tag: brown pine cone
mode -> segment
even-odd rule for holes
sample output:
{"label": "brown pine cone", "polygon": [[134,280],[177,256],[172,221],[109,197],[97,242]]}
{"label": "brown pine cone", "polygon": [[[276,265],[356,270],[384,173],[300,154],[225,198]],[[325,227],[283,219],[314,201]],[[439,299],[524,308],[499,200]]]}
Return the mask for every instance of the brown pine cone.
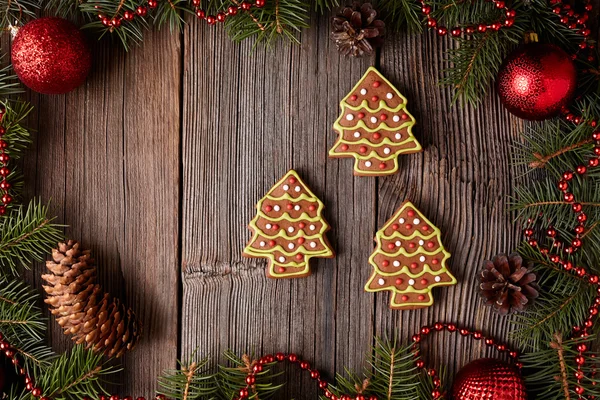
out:
{"label": "brown pine cone", "polygon": [[73,340],[78,344],[86,343],[87,347],[97,352],[102,352],[109,357],[121,357],[125,352],[134,348],[141,336],[142,326],[131,309],[127,309],[118,299],[112,299],[110,295],[103,292],[100,286],[96,284],[96,267],[89,250],[81,250],[78,242],[71,240],[66,243],[59,243],[58,248],[53,250],[52,260],[47,262],[47,268],[52,273],[41,276],[49,285],[43,286],[48,295],[44,302],[49,304],[51,313],[57,317],[58,324],[64,329],[64,333],[73,336]]}
{"label": "brown pine cone", "polygon": [[385,23],[377,18],[378,12],[372,7],[371,3],[365,3],[361,5],[360,2],[355,2],[350,6],[344,8],[340,14],[332,18],[332,32],[331,37],[335,42],[340,53],[356,57],[360,57],[364,55],[372,55],[374,48],[383,45],[383,36],[385,32]]}
{"label": "brown pine cone", "polygon": [[504,315],[514,312],[520,312],[525,310],[538,296],[539,287],[536,282],[537,277],[531,270],[523,265],[523,260],[520,255],[513,253],[507,257],[505,254],[500,254],[494,257],[493,260],[484,262],[484,268],[480,275],[480,295],[484,300],[486,305],[492,306],[499,314]]}

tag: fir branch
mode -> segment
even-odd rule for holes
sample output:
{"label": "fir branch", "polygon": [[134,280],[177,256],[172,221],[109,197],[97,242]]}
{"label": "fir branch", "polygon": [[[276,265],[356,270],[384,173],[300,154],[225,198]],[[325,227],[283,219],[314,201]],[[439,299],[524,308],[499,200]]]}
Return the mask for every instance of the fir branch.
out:
{"label": "fir branch", "polygon": [[180,369],[176,370],[171,370],[165,371],[159,379],[159,385],[162,389],[158,392],[164,395],[171,399],[178,400],[189,400],[204,397],[210,397],[216,393],[218,389],[216,381],[216,375],[209,372],[207,366],[207,360],[198,360],[195,352],[186,363],[179,362]]}
{"label": "fir branch", "polygon": [[586,145],[592,144],[594,143],[593,139],[585,139],[574,144],[569,145],[553,152],[553,153],[544,156],[539,153],[533,153],[533,155],[536,160],[529,163],[529,168],[545,168],[546,164],[552,159],[556,157],[560,156],[566,153],[580,148]]}
{"label": "fir branch", "polygon": [[10,279],[0,275],[0,330],[6,335],[13,337],[30,338],[30,339],[42,341],[46,325],[40,310],[36,305],[38,298],[37,293],[29,288],[25,283]]}
{"label": "fir branch", "polygon": [[41,4],[40,0],[2,0],[0,3],[0,9],[2,28],[4,31],[8,30],[13,26],[18,26],[24,24],[27,19],[36,18],[36,12],[41,8]]}
{"label": "fir branch", "polygon": [[34,108],[30,103],[18,101],[1,101],[0,104],[5,110],[5,114],[2,120],[2,126],[6,129],[6,133],[4,134],[2,139],[7,143],[6,153],[14,160],[20,158],[32,142],[31,133],[22,124]]}
{"label": "fir branch", "polygon": [[[219,365],[217,376],[217,380],[219,391],[218,397],[222,399],[231,399],[237,396],[240,388],[246,386],[245,380],[248,373],[251,372],[256,362],[253,358],[247,355],[238,358],[232,351],[227,351],[223,354],[228,361],[228,365]],[[256,383],[251,388],[251,392],[249,398],[256,400],[261,399],[263,400],[271,398],[283,386],[273,384],[273,379],[280,375],[272,372],[271,368],[274,364],[265,364],[262,372],[255,374],[256,378]]]}
{"label": "fir branch", "polygon": [[[582,343],[593,343],[594,337],[588,337],[588,340],[579,339],[573,340],[563,340],[561,333],[555,333],[551,341],[545,346],[537,351],[525,354],[520,358],[524,365],[524,377],[533,398],[541,398],[547,400],[553,400],[578,399],[579,397],[574,389],[577,385],[575,374],[577,368],[574,359],[578,355],[577,346]],[[598,396],[600,392],[597,387],[598,379],[590,375],[595,366],[588,362],[581,368],[586,376],[582,382],[586,395],[593,396]],[[598,354],[588,353],[588,360]]]}
{"label": "fir branch", "polygon": [[559,364],[560,368],[560,376],[557,380],[561,383],[563,390],[565,400],[570,400],[569,386],[568,377],[567,366],[564,353],[564,349],[562,335],[561,333],[554,333],[554,340],[550,343],[550,347],[554,350],[556,350]]}
{"label": "fir branch", "polygon": [[51,248],[64,237],[59,230],[60,226],[53,223],[47,215],[48,208],[39,202],[32,201],[27,208],[21,206],[11,212],[9,216],[0,219],[0,271],[18,273],[19,267],[29,268],[30,263],[34,261],[42,261]]}
{"label": "fir branch", "polygon": [[[19,81],[13,71],[11,65],[8,65],[0,70],[0,99],[7,99],[12,96],[23,92],[22,88]],[[5,29],[8,25],[3,25]],[[1,9],[1,2],[0,7]]]}
{"label": "fir branch", "polygon": [[76,346],[70,353],[64,354],[55,360],[51,365],[36,376],[36,384],[43,390],[43,396],[47,396],[57,400],[75,400],[87,396],[91,398],[96,398],[107,393],[102,384],[102,380],[107,376],[120,371],[106,365],[101,354],[95,354],[92,350],[87,350],[82,346]]}
{"label": "fir branch", "polygon": [[410,0],[383,0],[378,3],[384,17],[386,23],[386,27],[389,27],[391,31],[397,31],[405,27],[411,32],[420,33],[423,31],[423,27],[422,20],[424,19],[421,13],[421,8],[418,2]]}

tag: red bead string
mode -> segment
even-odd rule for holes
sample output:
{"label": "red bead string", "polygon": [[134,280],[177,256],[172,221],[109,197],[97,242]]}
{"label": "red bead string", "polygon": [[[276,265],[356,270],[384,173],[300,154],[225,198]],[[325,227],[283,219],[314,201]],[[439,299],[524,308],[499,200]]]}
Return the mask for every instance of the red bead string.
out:
{"label": "red bead string", "polygon": [[360,394],[356,396],[345,395],[337,396],[330,391],[328,382],[322,378],[320,373],[317,369],[312,369],[308,361],[302,360],[295,354],[290,354],[276,353],[278,354],[264,356],[258,360],[246,377],[246,386],[240,389],[239,393],[239,397],[236,397],[232,400],[244,400],[248,398],[251,390],[256,381],[256,374],[262,372],[265,365],[277,362],[283,362],[287,361],[293,365],[297,365],[303,370],[310,374],[311,379],[315,380],[318,384],[319,388],[323,391],[325,397],[331,400],[379,400],[376,396],[365,397],[364,395]]}
{"label": "red bead string", "polygon": [[[22,365],[18,355],[18,351],[9,344],[5,339],[2,333],[0,331],[0,353],[10,360],[15,367],[18,373],[23,377],[26,390],[30,392],[32,396],[41,400],[52,400],[51,397],[43,396],[43,392],[41,388],[35,385],[33,380]],[[107,396],[101,395],[97,400],[134,400],[133,396],[127,396],[122,398],[116,395]],[[158,400],[167,400],[164,395],[158,395],[153,399]],[[92,400],[90,397],[84,396],[81,400]],[[136,400],[147,400],[143,397],[137,397]]]}
{"label": "red bead string", "polygon": [[6,134],[7,130],[5,126],[3,126],[3,121],[6,111],[4,108],[0,108],[0,176],[2,180],[0,183],[0,188],[2,195],[0,199],[2,203],[0,206],[0,215],[6,215],[8,205],[12,202],[12,198],[9,193],[11,186],[8,180],[8,177],[11,171],[8,167],[8,163],[10,158],[6,151],[8,144],[2,137]]}
{"label": "red bead string", "polygon": [[[594,61],[595,57],[592,50],[596,47],[593,43],[590,43],[591,30],[586,26],[589,19],[589,14],[593,8],[590,0],[585,0],[583,6],[583,12],[580,14],[573,10],[572,6],[564,0],[550,0],[550,4],[552,7],[552,11],[560,17],[560,22],[570,29],[575,30],[584,37],[581,43],[578,45],[579,49],[573,56],[574,59],[578,57],[586,59],[590,62]],[[587,56],[584,54],[587,49]]]}
{"label": "red bead string", "polygon": [[505,27],[511,27],[514,23],[516,15],[515,10],[508,8],[504,0],[492,0],[496,8],[503,11],[503,17],[497,21],[490,24],[481,23],[469,25],[465,27],[456,26],[448,30],[447,27],[439,25],[437,19],[432,17],[431,14],[433,11],[432,6],[428,4],[426,0],[420,0],[421,6],[421,10],[427,19],[427,26],[431,29],[436,29],[437,34],[440,36],[446,36],[449,32],[454,37],[460,37],[463,33],[469,36],[479,33],[486,33],[488,30],[497,31]]}
{"label": "red bead string", "polygon": [[[192,0],[192,5],[194,6],[195,14],[198,18],[205,21],[209,25],[214,25],[218,22],[224,22],[228,17],[237,15],[240,10],[248,12],[252,7],[263,8],[266,0],[254,0],[254,4],[247,1],[239,3],[235,0],[232,0],[235,4],[227,8],[227,10],[219,12],[215,15],[208,15],[201,5],[201,0]],[[158,5],[158,0],[147,0],[146,3],[135,8],[135,10],[125,10],[120,15],[121,7],[117,10],[116,15],[110,18],[101,13],[98,14],[98,17],[101,21],[103,25],[112,29],[119,28],[123,22],[131,21],[138,17],[143,17],[147,16],[149,9],[155,9]],[[95,9],[99,9],[98,5]]]}
{"label": "red bead string", "polygon": [[[451,333],[458,332],[465,337],[471,337],[476,340],[483,340],[486,345],[495,349],[502,353],[508,353],[511,359],[515,360],[515,364],[520,370],[523,364],[518,361],[519,356],[518,352],[511,350],[504,344],[498,343],[491,337],[485,337],[481,331],[472,330],[458,327],[454,324],[437,322],[430,326],[423,326],[417,334],[413,335],[412,339],[416,359],[415,364],[418,369],[425,369],[425,364],[421,357],[420,344],[424,337],[436,332],[446,331]],[[436,370],[429,367],[426,371],[427,375],[431,377],[434,388],[431,394],[433,400],[440,399],[443,395],[440,390],[441,386],[441,381]]]}
{"label": "red bead string", "polygon": [[[552,247],[541,246],[534,237],[534,230],[531,226],[534,222],[531,218],[527,222],[529,226],[524,230],[524,235],[530,246],[535,248],[564,270],[572,272],[588,283],[596,286],[597,295],[594,299],[592,306],[588,310],[588,316],[581,326],[574,327],[573,332],[574,336],[586,339],[589,335],[600,306],[600,277],[587,271],[584,267],[575,265],[560,253],[573,254],[581,248],[586,228],[587,216],[583,210],[582,204],[576,201],[573,194],[568,188],[575,175],[583,176],[592,168],[600,166],[600,130],[596,130],[591,136],[594,143],[594,156],[589,159],[587,165],[578,165],[575,171],[566,171],[562,174],[562,178],[558,183],[558,189],[562,192],[564,201],[569,203],[577,221],[574,230],[574,237],[570,243],[565,246],[559,239],[556,230],[551,226],[546,229],[546,236],[552,240]],[[578,386],[574,389],[579,396],[582,400],[585,389],[580,385],[585,376],[582,368],[586,361],[585,354],[589,348],[585,343],[577,346],[578,355],[575,359],[577,366],[575,374]],[[570,120],[578,124],[582,121],[579,117],[571,117]],[[596,120],[589,123],[593,127],[597,126]],[[595,371],[591,374],[595,375]]]}

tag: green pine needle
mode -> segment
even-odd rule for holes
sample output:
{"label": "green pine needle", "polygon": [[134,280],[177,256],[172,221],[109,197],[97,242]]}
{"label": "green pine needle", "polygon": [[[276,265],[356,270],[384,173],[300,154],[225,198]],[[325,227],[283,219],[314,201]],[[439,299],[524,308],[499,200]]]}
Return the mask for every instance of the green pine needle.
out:
{"label": "green pine needle", "polygon": [[14,210],[7,216],[0,218],[0,273],[9,273],[18,274],[20,267],[28,268],[33,261],[43,261],[46,255],[63,237],[58,225],[54,224],[52,218],[48,216],[48,208],[39,202],[33,201],[27,207],[21,206]]}

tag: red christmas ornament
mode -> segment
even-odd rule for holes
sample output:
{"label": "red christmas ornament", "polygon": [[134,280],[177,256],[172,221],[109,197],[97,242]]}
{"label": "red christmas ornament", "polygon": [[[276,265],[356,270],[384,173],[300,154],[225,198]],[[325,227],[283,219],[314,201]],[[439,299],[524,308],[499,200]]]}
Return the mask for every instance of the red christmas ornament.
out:
{"label": "red christmas ornament", "polygon": [[497,86],[500,99],[509,112],[521,118],[529,120],[543,120],[555,115],[572,100],[577,85],[577,75],[575,67],[569,55],[557,46],[550,44],[529,43],[520,47],[506,59],[500,69],[497,80]]}
{"label": "red christmas ornament", "polygon": [[19,29],[14,39],[11,53],[12,63],[15,71],[20,80],[28,87],[37,92],[45,94],[63,94],[73,90],[84,82],[91,68],[91,53],[86,40],[81,31],[74,25],[68,21],[60,18],[46,17],[31,21]]}
{"label": "red christmas ornament", "polygon": [[527,397],[524,381],[517,367],[499,360],[490,358],[484,358],[472,362],[468,364],[459,371],[455,378],[451,391],[453,400],[525,400]]}

